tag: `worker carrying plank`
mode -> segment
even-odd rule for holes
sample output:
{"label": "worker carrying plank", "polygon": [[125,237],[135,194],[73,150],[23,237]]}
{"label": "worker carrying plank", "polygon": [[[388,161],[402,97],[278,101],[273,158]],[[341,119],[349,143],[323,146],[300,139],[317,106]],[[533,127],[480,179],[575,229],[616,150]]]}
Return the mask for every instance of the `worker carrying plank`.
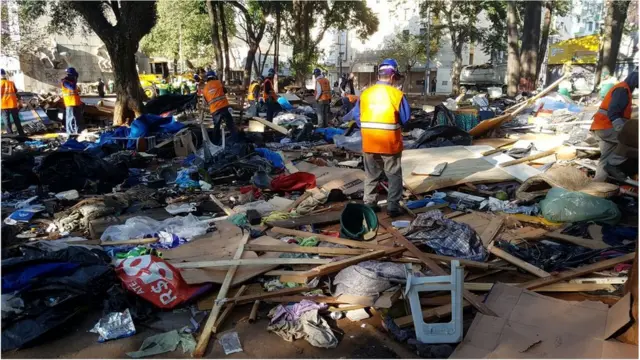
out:
{"label": "worker carrying plank", "polygon": [[61,80],[61,87],[63,96],[63,100],[66,110],[65,114],[66,120],[66,124],[65,128],[67,134],[78,134],[84,129],[83,109],[83,105],[81,101],[77,84],[79,75],[75,68],[69,67],[66,71],[66,77]]}
{"label": "worker carrying plank", "polygon": [[1,103],[1,116],[8,134],[13,134],[12,125],[12,120],[16,127],[18,134],[22,136],[25,136],[19,117],[19,109],[16,86],[13,81],[8,80],[4,69],[0,69],[1,79],[0,87]]}
{"label": "worker carrying plank", "polygon": [[605,96],[598,110],[594,116],[590,130],[598,141],[601,154],[594,179],[596,181],[606,181],[607,175],[620,180],[625,180],[626,176],[619,166],[623,164],[627,159],[626,157],[616,153],[614,150],[619,142],[618,136],[625,123],[631,118],[632,106],[632,93],[638,86],[638,71],[637,67],[624,81],[617,84],[611,88]]}
{"label": "worker carrying plank", "polygon": [[403,149],[402,127],[410,118],[410,106],[402,91],[395,87],[401,78],[397,62],[393,59],[386,59],[379,66],[377,83],[363,91],[353,110],[353,117],[361,129],[363,157],[365,173],[364,196],[365,203],[378,211],[375,189],[384,172],[389,182],[387,204],[387,213],[393,217],[404,214],[399,202],[402,196],[403,187],[401,163],[401,157]]}
{"label": "worker carrying plank", "polygon": [[231,134],[231,140],[235,141],[237,137],[237,130],[231,114],[229,111],[229,103],[225,93],[224,87],[214,71],[212,69],[206,73],[206,82],[203,91],[203,95],[206,102],[209,105],[209,109],[213,119],[214,127],[214,141],[217,141],[218,137],[220,137],[220,129],[222,120],[225,120],[227,129]]}
{"label": "worker carrying plank", "polygon": [[316,78],[315,94],[315,98],[317,105],[316,110],[318,122],[318,127],[323,128],[327,126],[329,119],[330,112],[331,92],[331,88],[329,80],[322,74],[320,69],[316,68],[313,73]]}

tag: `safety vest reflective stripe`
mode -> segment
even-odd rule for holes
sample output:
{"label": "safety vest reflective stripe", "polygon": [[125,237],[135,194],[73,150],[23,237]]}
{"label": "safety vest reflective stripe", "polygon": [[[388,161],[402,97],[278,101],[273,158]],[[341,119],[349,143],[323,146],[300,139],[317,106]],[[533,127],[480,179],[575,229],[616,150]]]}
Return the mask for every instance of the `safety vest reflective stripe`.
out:
{"label": "safety vest reflective stripe", "polygon": [[394,131],[402,128],[399,124],[375,123],[369,122],[361,122],[361,128],[364,129],[372,129],[389,130]]}
{"label": "safety vest reflective stripe", "polygon": [[[224,95],[220,96],[219,96],[212,99],[207,102],[209,104],[211,104],[218,101],[226,99],[226,96]],[[211,89],[210,92],[213,92]]]}

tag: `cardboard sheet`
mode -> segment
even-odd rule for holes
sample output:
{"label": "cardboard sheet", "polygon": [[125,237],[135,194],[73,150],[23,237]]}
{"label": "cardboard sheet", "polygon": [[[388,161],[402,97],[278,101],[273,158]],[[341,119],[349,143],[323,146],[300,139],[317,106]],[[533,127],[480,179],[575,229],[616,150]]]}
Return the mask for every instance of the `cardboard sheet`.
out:
{"label": "cardboard sheet", "polygon": [[623,298],[610,309],[605,303],[591,301],[571,302],[548,297],[519,288],[503,284],[496,284],[485,301],[486,305],[500,317],[495,317],[477,314],[464,339],[458,346],[450,358],[638,358],[638,347],[606,339],[629,322],[629,301]]}
{"label": "cardboard sheet", "polygon": [[319,166],[306,162],[300,162],[295,164],[299,171],[311,173],[316,175],[316,183],[318,187],[328,192],[333,189],[340,189],[347,195],[364,190],[364,179],[365,175],[363,170],[355,169],[350,169],[334,167],[327,167]]}

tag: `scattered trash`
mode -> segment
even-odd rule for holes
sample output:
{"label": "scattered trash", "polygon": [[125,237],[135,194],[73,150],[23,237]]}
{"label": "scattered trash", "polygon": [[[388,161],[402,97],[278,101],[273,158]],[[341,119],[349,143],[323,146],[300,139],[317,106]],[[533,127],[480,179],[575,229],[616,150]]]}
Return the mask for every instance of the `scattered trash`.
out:
{"label": "scattered trash", "polygon": [[98,341],[103,342],[131,336],[135,334],[136,330],[128,308],[123,312],[113,312],[106,315],[100,319],[90,331],[99,335]]}
{"label": "scattered trash", "polygon": [[235,332],[228,332],[221,335],[219,339],[219,343],[221,344],[226,355],[227,355],[243,351],[238,334],[239,333]]}
{"label": "scattered trash", "polygon": [[127,355],[132,358],[141,358],[165,353],[175,351],[180,344],[183,353],[191,353],[195,350],[196,342],[192,334],[181,333],[176,330],[171,331],[154,335],[149,337],[144,340],[138,351],[132,352],[128,352]]}

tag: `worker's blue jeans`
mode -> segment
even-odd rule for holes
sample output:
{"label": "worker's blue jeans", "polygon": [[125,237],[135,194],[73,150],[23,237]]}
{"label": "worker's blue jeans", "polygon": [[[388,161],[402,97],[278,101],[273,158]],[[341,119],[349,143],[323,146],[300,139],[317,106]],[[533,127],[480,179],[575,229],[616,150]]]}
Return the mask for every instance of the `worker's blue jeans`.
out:
{"label": "worker's blue jeans", "polygon": [[19,111],[17,107],[13,109],[1,109],[1,115],[7,134],[13,134],[12,123],[11,119],[13,119],[13,124],[15,124],[17,131],[19,135],[25,135],[19,118]]}
{"label": "worker's blue jeans", "polygon": [[65,129],[67,134],[78,134],[84,129],[83,108],[82,106],[67,106],[66,109],[66,115],[65,113],[66,120],[66,124]]}
{"label": "worker's blue jeans", "polygon": [[214,136],[213,140],[214,144],[220,145],[222,143],[221,138],[221,126],[222,120],[225,120],[226,129],[231,135],[231,141],[237,141],[237,129],[234,122],[233,118],[230,112],[228,107],[219,110],[213,114],[212,113],[214,128]]}

